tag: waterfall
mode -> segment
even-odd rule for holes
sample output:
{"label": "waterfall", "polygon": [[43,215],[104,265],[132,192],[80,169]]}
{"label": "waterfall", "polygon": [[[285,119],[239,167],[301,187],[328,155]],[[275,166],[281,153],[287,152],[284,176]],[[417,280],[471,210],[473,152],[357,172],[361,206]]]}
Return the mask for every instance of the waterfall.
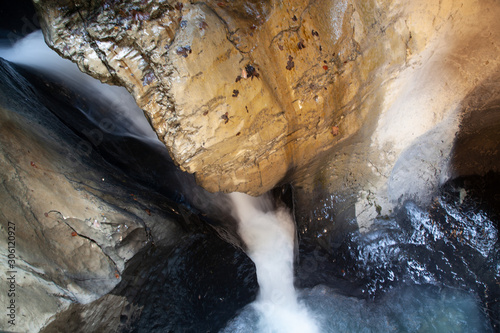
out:
{"label": "waterfall", "polygon": [[[163,277],[152,280],[143,272],[145,288],[137,291],[150,307],[151,317],[146,310],[134,325],[147,332],[146,327],[159,327],[178,332],[187,331],[202,308],[211,315],[199,318],[218,330],[217,312],[210,311],[215,303],[224,315],[224,323],[231,318],[221,333],[252,332],[274,333],[357,332],[439,332],[452,331],[494,332],[487,317],[498,319],[499,272],[498,217],[490,218],[482,209],[483,199],[473,199],[473,191],[465,188],[466,183],[452,184],[445,194],[430,207],[420,207],[411,202],[404,203],[393,215],[375,218],[372,228],[365,233],[353,232],[349,239],[343,240],[343,247],[330,248],[331,256],[322,255],[319,248],[301,253],[302,263],[313,263],[297,268],[300,281],[319,276],[306,289],[295,289],[294,282],[295,223],[292,214],[284,208],[275,208],[269,196],[255,198],[241,193],[223,194],[210,194],[183,179],[174,184],[163,165],[156,165],[158,172],[151,172],[151,160],[143,159],[147,168],[139,168],[143,174],[162,175],[154,181],[178,190],[203,213],[208,212],[222,219],[227,217],[227,199],[232,202],[232,213],[237,222],[237,229],[248,255],[255,264],[260,289],[256,300],[248,306],[244,306],[253,296],[239,297],[234,289],[247,287],[230,280],[227,267],[245,262],[228,256],[222,261],[223,255],[207,241],[200,251],[195,243],[186,245],[173,254],[175,260],[164,257],[147,257],[149,268]],[[132,98],[124,88],[107,86],[79,72],[75,64],[60,58],[44,44],[41,32],[35,32],[13,46],[0,47],[0,57],[59,79],[63,84],[83,95],[92,97],[91,101],[104,107],[94,109],[90,102],[78,109],[103,131],[124,139],[132,137],[163,147]],[[197,282],[185,277],[209,276],[211,289],[205,286],[194,292]],[[154,266],[159,262],[163,265],[165,258],[170,260],[166,266],[177,281],[165,279],[164,270]],[[215,260],[209,270],[190,257],[205,259],[200,252]],[[91,318],[97,322],[109,320],[110,314]],[[217,286],[231,287],[217,295]],[[103,125],[106,119],[114,122],[112,128]],[[331,230],[317,235],[325,238]],[[481,183],[477,187],[482,190],[488,186]],[[351,290],[342,290],[342,286],[350,286]],[[303,237],[302,244],[311,241]],[[326,213],[322,218],[331,219]],[[183,289],[176,289],[180,283]],[[121,318],[118,312],[114,318]]]}
{"label": "waterfall", "polygon": [[[259,288],[259,293],[255,301],[241,310],[237,316],[230,321],[219,333],[238,333],[257,332],[261,333],[356,332],[366,331],[373,332],[412,332],[416,331],[437,332],[468,331],[491,332],[488,322],[478,305],[476,296],[460,290],[442,286],[434,287],[433,283],[411,284],[397,284],[375,302],[367,299],[360,299],[342,294],[341,290],[319,284],[312,288],[296,290],[294,286],[294,262],[295,226],[293,218],[287,210],[282,208],[274,209],[270,198],[266,196],[256,198],[240,193],[233,193],[229,195],[233,205],[233,215],[238,223],[238,231],[246,247],[246,252],[255,264]],[[386,223],[399,223],[391,218],[390,222],[381,220],[380,230],[374,230],[365,236],[359,235],[361,243],[366,242],[371,246],[365,246],[363,251],[370,249],[374,251],[390,251],[399,242],[394,242],[391,247],[386,238],[393,236]],[[422,215],[423,211],[410,205],[407,213],[419,223],[425,222],[426,218]],[[423,280],[429,277],[429,270],[420,268]],[[374,253],[373,258],[384,258],[388,260],[384,255]],[[418,232],[422,232],[420,227],[409,228]],[[394,253],[406,251],[402,249]],[[372,265],[366,269],[374,269]]]}
{"label": "waterfall", "polygon": [[282,207],[273,211],[271,201],[265,196],[256,198],[240,193],[230,193],[234,208],[234,214],[239,223],[238,231],[247,248],[247,253],[255,264],[258,282],[260,289],[257,299],[253,305],[260,315],[259,328],[261,332],[312,333],[319,332],[314,320],[309,314],[305,306],[299,303],[294,285],[294,273],[293,268],[294,254],[295,226],[293,218],[289,212]]}

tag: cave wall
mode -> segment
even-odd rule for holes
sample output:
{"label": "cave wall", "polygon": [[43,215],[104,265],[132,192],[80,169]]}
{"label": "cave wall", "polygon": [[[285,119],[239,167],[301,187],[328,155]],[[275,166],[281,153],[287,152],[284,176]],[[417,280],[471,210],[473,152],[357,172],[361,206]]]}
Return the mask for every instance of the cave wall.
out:
{"label": "cave wall", "polygon": [[[330,152],[311,165],[311,171],[297,180],[297,199],[305,208],[299,214],[299,223],[310,235],[330,237],[333,228],[351,229],[353,223],[363,231],[369,228],[374,218],[391,214],[395,206],[407,199],[427,205],[439,187],[448,179],[462,175],[484,174],[490,170],[498,170],[499,164],[495,150],[500,140],[498,122],[500,114],[496,97],[498,93],[500,28],[496,18],[499,12],[499,3],[484,1],[462,3],[451,1],[438,3],[422,2],[412,4],[395,2],[379,9],[381,14],[372,20],[379,30],[363,30],[374,37],[360,44],[364,60],[368,62],[377,51],[385,51],[373,70],[374,79],[366,83],[372,88],[369,92],[354,96],[363,98],[357,107],[369,113],[359,131],[334,147]],[[345,226],[332,225],[331,219],[341,221]]]}

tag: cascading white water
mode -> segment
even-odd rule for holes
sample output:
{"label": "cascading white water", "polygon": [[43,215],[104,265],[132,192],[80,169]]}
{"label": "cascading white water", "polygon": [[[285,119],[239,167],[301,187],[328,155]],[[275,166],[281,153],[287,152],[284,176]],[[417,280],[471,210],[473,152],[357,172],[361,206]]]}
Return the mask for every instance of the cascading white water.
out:
{"label": "cascading white water", "polygon": [[319,331],[315,322],[303,304],[299,304],[294,286],[293,264],[294,258],[295,225],[291,214],[283,208],[274,211],[269,199],[265,197],[256,198],[240,193],[231,193],[230,197],[234,205],[234,215],[238,222],[238,231],[247,248],[247,253],[255,264],[260,289],[257,299],[253,305],[260,315],[259,328],[260,332],[307,333],[315,333]]}

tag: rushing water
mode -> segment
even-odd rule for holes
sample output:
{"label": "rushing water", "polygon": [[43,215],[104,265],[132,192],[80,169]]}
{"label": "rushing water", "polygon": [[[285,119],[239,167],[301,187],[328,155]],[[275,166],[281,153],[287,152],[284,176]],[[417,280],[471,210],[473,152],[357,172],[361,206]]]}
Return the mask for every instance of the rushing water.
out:
{"label": "rushing water", "polygon": [[[452,332],[490,332],[499,330],[500,310],[500,274],[499,215],[498,175],[451,182],[444,187],[431,207],[421,207],[412,202],[404,202],[393,215],[377,218],[369,231],[363,234],[349,229],[344,238],[336,237],[334,242],[319,242],[315,235],[300,234],[297,240],[293,216],[285,208],[278,208],[266,198],[252,198],[239,194],[230,195],[234,209],[233,214],[246,252],[255,264],[260,289],[256,300],[248,305],[242,305],[252,299],[254,282],[248,259],[231,246],[224,246],[212,240],[178,249],[179,253],[163,263],[160,256],[140,261],[143,282],[140,286],[130,285],[145,310],[132,326],[135,332],[160,332],[167,327],[172,332],[216,331],[231,317],[221,332]],[[127,140],[131,137],[159,145],[142,114],[128,94],[119,91],[80,76],[74,64],[48,61],[39,52],[37,59],[26,55],[35,49],[46,52],[48,58],[58,57],[42,43],[38,32],[12,48],[2,48],[0,56],[54,75],[80,93],[101,96],[90,103],[83,100],[74,100],[79,111],[104,134],[100,145],[104,146],[106,140]],[[242,284],[230,285],[232,279],[223,279],[227,286],[214,286],[212,296],[203,289],[211,289],[195,280],[194,275],[216,285],[230,269]],[[187,185],[158,180],[163,166],[152,166],[159,186],[183,187]],[[315,217],[332,225],[332,217],[320,210]],[[104,125],[102,119],[112,119],[116,126],[112,128]],[[204,313],[208,314],[197,326],[192,320]],[[202,209],[217,211],[208,204],[216,201],[206,200]],[[145,165],[159,161],[142,159],[140,171]],[[67,112],[58,116],[63,119],[73,113]],[[84,133],[90,128],[75,128]],[[208,310],[217,303],[217,311]],[[111,155],[112,148],[102,152]],[[160,284],[156,276],[164,276]],[[136,162],[130,162],[129,172]],[[173,275],[170,281],[164,277]],[[182,306],[174,302],[185,302]]]}
{"label": "rushing water", "polygon": [[[259,293],[257,299],[251,306],[258,314],[257,326],[261,332],[267,332],[314,333],[319,332],[313,319],[304,305],[299,303],[294,285],[294,273],[293,269],[295,236],[295,225],[292,216],[284,208],[272,209],[272,204],[266,196],[256,198],[240,193],[232,193],[230,195],[234,205],[236,218],[239,224],[238,231],[246,246],[248,255],[256,265],[256,270],[259,287]],[[235,328],[231,328],[228,332],[232,332]]]}
{"label": "rushing water", "polygon": [[[394,289],[376,302],[369,300],[345,296],[323,285],[319,285],[314,288],[302,291],[300,299],[314,315],[320,332],[440,332],[491,332],[491,328],[478,304],[477,298],[467,293],[455,289],[415,286]],[[259,312],[253,306],[248,306],[221,332],[288,332],[285,325],[277,329],[259,327]],[[308,332],[306,329],[299,332]]]}
{"label": "rushing water", "polygon": [[[352,233],[336,253],[337,258],[319,255],[315,253],[304,253],[303,258],[314,258],[319,263],[309,273],[309,277],[313,274],[325,274],[319,270],[326,268],[334,269],[340,263],[342,275],[351,278],[351,290],[341,290],[347,281],[327,279],[330,286],[319,284],[311,288],[304,288],[291,295],[285,304],[293,304],[294,317],[300,324],[280,317],[274,309],[284,304],[278,302],[266,307],[262,305],[263,294],[272,295],[270,291],[262,286],[270,282],[262,280],[273,279],[280,287],[274,287],[274,291],[295,291],[289,284],[290,275],[283,272],[292,265],[290,255],[283,255],[282,250],[292,246],[290,241],[276,249],[266,246],[267,242],[279,244],[283,241],[272,232],[276,224],[274,212],[263,213],[251,207],[239,215],[243,239],[250,244],[248,251],[257,268],[258,279],[261,290],[257,300],[243,309],[221,332],[294,332],[295,327],[300,332],[494,332],[489,319],[497,320],[498,283],[500,275],[498,257],[498,233],[497,228],[486,212],[477,207],[463,206],[459,209],[446,191],[431,210],[423,209],[411,202],[406,203],[396,215],[376,220],[371,230],[366,234]],[[276,271],[268,277],[259,275],[259,267],[271,266]],[[253,253],[256,243],[263,245],[255,247],[268,253],[256,259]],[[485,303],[480,298],[480,292],[494,298],[491,304]],[[291,235],[289,227],[280,233]],[[245,203],[244,199],[237,206],[242,207]],[[439,219],[444,220],[448,224],[440,224]],[[297,273],[303,274],[304,266]],[[280,266],[275,260],[282,260]]]}

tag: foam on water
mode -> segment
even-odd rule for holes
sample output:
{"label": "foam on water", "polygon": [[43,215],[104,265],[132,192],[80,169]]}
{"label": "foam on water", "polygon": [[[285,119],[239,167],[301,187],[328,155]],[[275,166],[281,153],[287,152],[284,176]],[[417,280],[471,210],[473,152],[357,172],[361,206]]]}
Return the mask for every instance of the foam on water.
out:
{"label": "foam on water", "polygon": [[[344,296],[325,286],[319,285],[313,288],[301,291],[299,298],[314,315],[317,322],[317,331],[324,333],[349,332],[433,332],[437,333],[448,332],[492,332],[485,314],[479,306],[479,300],[468,293],[459,290],[426,286],[408,286],[396,288],[387,293],[384,297],[376,301]],[[274,332],[306,332],[299,325],[295,331],[289,328],[297,323],[291,323],[288,327],[279,321],[267,322],[265,327],[259,322],[260,310],[252,304],[243,309],[238,316],[228,323],[220,333]]]}
{"label": "foam on water", "polygon": [[293,265],[294,257],[295,225],[292,217],[289,212],[284,209],[273,210],[270,200],[265,197],[256,198],[240,193],[231,193],[230,197],[234,205],[234,216],[239,221],[238,231],[247,248],[246,252],[255,264],[260,291],[257,299],[251,306],[258,318],[258,332],[314,333],[319,332],[313,319],[304,305],[298,301],[294,285]]}

